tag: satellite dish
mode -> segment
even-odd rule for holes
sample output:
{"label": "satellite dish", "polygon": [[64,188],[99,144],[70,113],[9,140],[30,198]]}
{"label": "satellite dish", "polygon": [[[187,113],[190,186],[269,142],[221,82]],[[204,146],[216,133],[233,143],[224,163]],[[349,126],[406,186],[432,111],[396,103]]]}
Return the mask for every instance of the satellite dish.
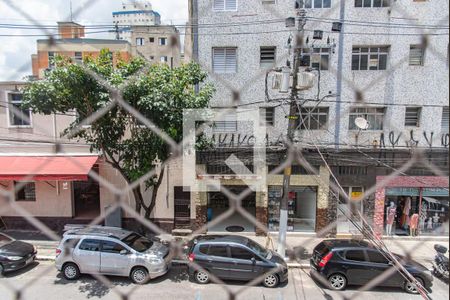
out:
{"label": "satellite dish", "polygon": [[357,117],[354,122],[357,127],[362,130],[364,130],[368,129],[369,125],[369,122],[365,119],[361,117]]}

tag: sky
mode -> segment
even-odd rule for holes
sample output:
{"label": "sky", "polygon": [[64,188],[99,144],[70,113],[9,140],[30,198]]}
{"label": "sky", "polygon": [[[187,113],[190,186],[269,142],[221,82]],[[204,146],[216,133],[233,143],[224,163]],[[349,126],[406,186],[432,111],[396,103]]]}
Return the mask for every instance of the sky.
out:
{"label": "sky", "polygon": [[[0,25],[0,81],[22,80],[26,76],[31,74],[31,55],[36,53],[36,40],[41,39],[46,37],[6,37],[1,35],[38,35],[44,32],[40,30],[33,30],[4,28],[4,25]],[[45,25],[56,25],[57,21],[70,21],[70,0],[28,0],[24,1],[4,0],[0,0],[0,24],[7,24],[34,25],[28,17],[32,18],[40,24]],[[112,24],[112,12],[120,10],[122,2],[128,0],[72,0],[72,11],[80,13],[74,15],[73,20],[81,24],[86,25]],[[154,10],[160,13],[163,24],[182,24],[186,22],[188,18],[188,0],[152,0],[151,3]],[[106,34],[97,34],[88,36],[92,38],[107,38],[113,36]],[[11,5],[18,8],[19,9],[12,8]]]}

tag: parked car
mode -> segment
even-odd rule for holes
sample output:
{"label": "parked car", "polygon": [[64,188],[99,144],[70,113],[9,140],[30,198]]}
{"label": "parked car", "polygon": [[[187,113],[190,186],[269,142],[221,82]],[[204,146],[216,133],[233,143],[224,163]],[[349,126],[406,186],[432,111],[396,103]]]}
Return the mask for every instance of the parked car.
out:
{"label": "parked car", "polygon": [[0,233],[0,277],[5,272],[15,271],[25,267],[34,261],[37,253],[36,248],[31,244],[16,240],[13,238],[3,233]]}
{"label": "parked car", "polygon": [[[365,241],[332,239],[323,241],[316,246],[310,259],[311,271],[314,275],[319,274],[328,281],[330,287],[335,290],[341,290],[345,289],[347,285],[364,285],[376,277],[381,275],[390,268],[396,267],[387,257],[384,253],[371,244]],[[419,281],[424,288],[429,289],[432,285],[433,278],[429,270],[424,266],[412,260],[402,262],[403,267],[416,279]],[[396,271],[391,275],[386,277],[378,286],[403,287],[407,293],[418,293],[415,285],[409,281],[401,271]],[[398,260],[402,261],[403,257],[395,254]]]}
{"label": "parked car", "polygon": [[[286,262],[277,254],[272,251],[267,249],[250,239],[245,237],[233,235],[211,235],[207,236],[200,236],[191,241],[188,245],[189,274],[198,284],[206,284],[211,280],[210,273],[220,279],[249,281],[259,276],[265,276],[263,283],[266,287],[275,287],[279,284],[288,281],[288,270]],[[196,268],[195,264],[203,269]]]}
{"label": "parked car", "polygon": [[114,227],[91,226],[81,229],[70,230],[66,232],[56,251],[56,268],[61,271],[64,277],[69,280],[75,280],[82,274],[99,274],[131,277],[130,278],[135,284],[144,284],[149,280],[163,275],[168,272],[170,264],[167,260],[169,255],[169,248],[165,246],[158,241],[149,239],[134,232]]}

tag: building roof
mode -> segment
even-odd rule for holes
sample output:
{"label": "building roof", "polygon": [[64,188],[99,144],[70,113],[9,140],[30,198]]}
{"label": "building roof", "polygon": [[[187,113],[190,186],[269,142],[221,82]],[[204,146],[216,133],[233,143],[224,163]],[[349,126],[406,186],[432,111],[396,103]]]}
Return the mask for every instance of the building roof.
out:
{"label": "building roof", "polygon": [[[86,44],[129,44],[128,41],[123,40],[103,39],[82,38],[71,38],[69,39],[54,39],[53,42],[56,43],[61,43]],[[38,42],[36,43],[49,43],[49,39],[40,39],[36,41]]]}
{"label": "building roof", "polygon": [[140,13],[149,14],[153,14],[157,16],[161,16],[160,15],[158,12],[151,10],[135,10],[133,11],[126,11],[112,12],[113,16],[116,15],[123,15],[136,14]]}
{"label": "building roof", "polygon": [[78,23],[71,21],[61,21],[56,23],[59,25],[74,25],[80,27],[84,27],[84,26]]}

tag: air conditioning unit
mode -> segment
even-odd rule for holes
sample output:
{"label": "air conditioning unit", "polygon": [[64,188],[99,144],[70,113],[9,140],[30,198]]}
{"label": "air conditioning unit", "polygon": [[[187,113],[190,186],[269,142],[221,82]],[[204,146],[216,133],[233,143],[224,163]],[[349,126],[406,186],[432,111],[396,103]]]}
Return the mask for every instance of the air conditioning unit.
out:
{"label": "air conditioning unit", "polygon": [[282,67],[282,72],[276,72],[273,77],[272,85],[272,89],[277,90],[281,93],[285,93],[289,92],[291,79],[290,76],[290,68],[286,67]]}
{"label": "air conditioning unit", "polygon": [[297,76],[298,76],[297,85],[297,89],[300,90],[307,90],[313,87],[315,82],[315,76],[313,73],[309,72],[299,72]]}

